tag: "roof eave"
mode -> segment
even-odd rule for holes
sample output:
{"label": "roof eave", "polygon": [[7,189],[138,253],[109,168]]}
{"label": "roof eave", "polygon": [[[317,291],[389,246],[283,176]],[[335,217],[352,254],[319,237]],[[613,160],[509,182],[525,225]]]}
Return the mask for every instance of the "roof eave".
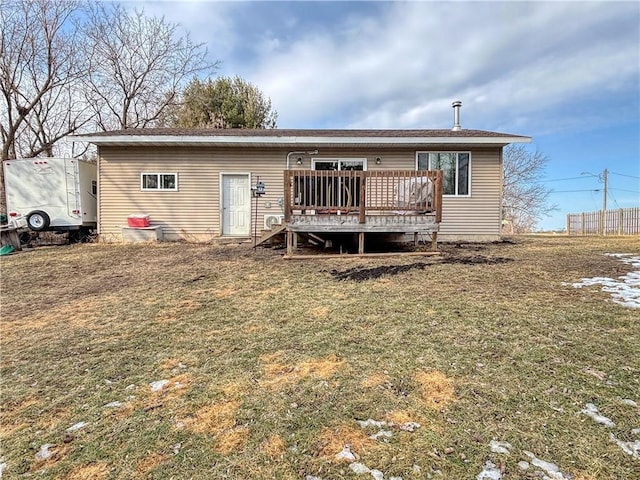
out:
{"label": "roof eave", "polygon": [[451,145],[460,144],[467,145],[502,146],[512,143],[531,143],[531,137],[521,136],[504,136],[468,137],[461,136],[449,137],[334,137],[314,136],[270,137],[258,136],[252,137],[240,136],[236,137],[228,136],[178,136],[172,135],[160,136],[156,135],[106,136],[99,135],[89,136],[73,136],[72,141],[91,143],[101,146],[141,146],[145,145],[154,146],[164,145],[181,146],[222,146],[291,147],[311,145],[324,146],[404,146],[427,145]]}

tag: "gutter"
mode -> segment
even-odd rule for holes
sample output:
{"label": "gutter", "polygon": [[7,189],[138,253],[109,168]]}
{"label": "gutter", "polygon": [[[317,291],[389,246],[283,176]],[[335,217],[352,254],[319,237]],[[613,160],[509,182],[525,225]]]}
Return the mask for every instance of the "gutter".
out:
{"label": "gutter", "polygon": [[347,146],[359,146],[364,144],[374,146],[408,146],[437,144],[442,145],[506,145],[512,143],[529,143],[533,140],[527,136],[487,137],[460,136],[450,137],[360,137],[303,137],[299,136],[279,137],[265,137],[261,136],[249,137],[218,136],[130,135],[124,136],[116,135],[89,135],[85,136],[71,136],[72,142],[86,142],[98,145],[130,146],[139,145],[160,145],[165,144],[203,146],[294,146],[298,145],[303,146],[313,145],[330,146],[342,145]]}

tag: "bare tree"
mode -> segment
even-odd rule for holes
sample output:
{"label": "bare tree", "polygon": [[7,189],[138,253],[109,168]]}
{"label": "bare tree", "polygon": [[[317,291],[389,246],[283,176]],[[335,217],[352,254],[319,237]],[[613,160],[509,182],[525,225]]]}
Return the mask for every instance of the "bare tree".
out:
{"label": "bare tree", "polygon": [[[90,129],[134,128],[154,125],[167,107],[175,103],[179,89],[196,73],[212,71],[216,65],[206,63],[207,49],[201,44],[194,44],[187,35],[180,35],[178,25],[169,23],[162,18],[146,17],[142,12],[130,13],[119,5],[100,3],[89,5],[83,0],[0,0],[0,134],[2,138],[1,160],[21,157],[52,156],[58,153],[67,135]],[[4,171],[0,167],[0,212],[5,212]]]}
{"label": "bare tree", "polygon": [[[56,141],[77,130],[89,120],[69,106],[69,97],[74,95],[74,89],[85,70],[79,51],[79,38],[72,24],[75,15],[79,13],[81,6],[79,1],[59,0],[15,0],[2,2],[0,10],[0,25],[2,32],[0,43],[0,133],[2,139],[1,160],[20,157],[53,156]],[[4,189],[4,172],[0,167],[0,212],[6,211]]]}
{"label": "bare tree", "polygon": [[550,190],[541,183],[544,169],[549,161],[548,157],[538,151],[532,152],[526,149],[525,145],[509,145],[503,149],[503,196],[502,200],[503,222],[503,232],[508,233],[523,233],[532,231],[541,217],[549,214],[558,207],[549,204]]}
{"label": "bare tree", "polygon": [[214,69],[217,63],[209,64],[206,59],[207,51],[203,44],[193,44],[188,34],[180,36],[179,25],[166,22],[164,18],[146,17],[143,12],[130,13],[118,4],[97,3],[92,6],[85,32],[87,39],[86,55],[91,61],[86,80],[88,101],[95,113],[98,128],[104,130],[134,128],[154,126],[167,107],[175,104],[179,90],[186,81],[198,73]]}

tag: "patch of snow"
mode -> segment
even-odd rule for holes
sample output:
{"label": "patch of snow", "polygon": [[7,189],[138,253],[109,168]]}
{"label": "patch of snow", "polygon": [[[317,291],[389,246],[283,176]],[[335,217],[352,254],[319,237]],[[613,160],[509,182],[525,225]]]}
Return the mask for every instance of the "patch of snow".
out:
{"label": "patch of snow", "polygon": [[580,413],[585,414],[593,419],[597,423],[604,425],[608,427],[615,427],[615,423],[610,419],[600,414],[596,406],[591,403],[587,403],[584,408]]}
{"label": "patch of snow", "polygon": [[381,437],[391,438],[393,435],[392,431],[386,430],[381,430],[376,433],[370,436],[369,438],[373,440],[376,440]]}
{"label": "patch of snow", "polygon": [[51,457],[52,453],[48,449],[54,445],[50,444],[43,444],[40,448],[40,449],[35,455],[35,459],[39,461],[42,461],[47,459]]}
{"label": "patch of snow", "polygon": [[355,461],[356,459],[355,455],[351,452],[349,446],[345,446],[342,451],[337,454],[336,454],[335,458],[338,460],[342,460]]}
{"label": "patch of snow", "polygon": [[357,420],[357,423],[363,428],[372,427],[381,428],[388,425],[387,424],[387,423],[383,421],[376,421],[370,418],[367,421]]}
{"label": "patch of snow", "polygon": [[489,444],[490,448],[491,451],[495,453],[506,454],[508,455],[510,453],[509,449],[513,447],[512,446],[509,442],[503,441],[501,441],[491,440]]}
{"label": "patch of snow", "polygon": [[169,382],[169,380],[164,379],[162,380],[154,381],[149,384],[152,392],[157,392],[163,389]]}
{"label": "patch of snow", "polygon": [[399,476],[393,476],[395,477],[390,477],[389,480],[403,480],[403,477]]}
{"label": "patch of snow", "polygon": [[633,267],[640,268],[640,256],[635,256],[634,254],[622,253],[607,253],[606,256],[610,256],[618,259],[624,263],[632,266]]}
{"label": "patch of snow", "polygon": [[176,455],[178,454],[181,448],[182,444],[183,443],[176,443],[172,448],[173,454]]}
{"label": "patch of snow", "polygon": [[125,390],[131,390],[135,388],[135,384],[131,384],[127,386],[126,385]]}
{"label": "patch of snow", "polygon": [[88,423],[83,421],[82,421],[80,422],[79,422],[66,429],[67,432],[73,432],[81,429],[88,425]]}
{"label": "patch of snow", "polygon": [[524,461],[519,461],[518,464],[519,468],[524,471],[528,469],[530,465],[529,464],[528,462]]}
{"label": "patch of snow", "polygon": [[122,406],[122,402],[118,401],[114,401],[104,405],[105,408],[118,408]]}
{"label": "patch of snow", "polygon": [[624,404],[633,407],[638,407],[638,404],[634,401],[630,399],[623,399],[622,402]]}
{"label": "patch of snow", "polygon": [[636,428],[631,430],[632,435],[636,436],[640,436],[640,428]]}
{"label": "patch of snow", "polygon": [[3,462],[4,463],[0,463],[0,478],[2,478],[2,475],[4,471],[7,467],[7,463]]}
{"label": "patch of snow", "polygon": [[324,480],[320,477],[317,477],[312,475],[306,475],[305,478],[305,480]]}
{"label": "patch of snow", "polygon": [[[366,420],[356,420],[360,427],[364,429],[370,427],[374,427],[381,430],[385,427],[396,427],[401,430],[408,432],[412,432],[421,427],[420,423],[414,422],[409,422],[397,424],[393,422],[377,421],[370,418]],[[376,435],[380,436],[380,431]],[[389,435],[383,434],[383,436],[391,436]]]}
{"label": "patch of snow", "polygon": [[419,465],[415,464],[412,467],[412,472],[417,474],[421,473],[421,467]]}
{"label": "patch of snow", "polygon": [[532,465],[539,468],[545,472],[551,480],[569,480],[570,477],[565,476],[560,470],[558,466],[550,462],[545,461],[537,458],[532,452],[527,451],[523,451],[524,454],[528,456],[531,460]]}
{"label": "patch of snow", "polygon": [[618,439],[612,434],[610,434],[610,438],[627,454],[640,460],[640,439],[633,442],[625,442]]}
{"label": "patch of snow", "polygon": [[382,480],[384,479],[384,475],[382,471],[376,469],[372,469],[370,472],[371,476],[376,480]]}
{"label": "patch of snow", "polygon": [[370,473],[370,469],[363,464],[358,462],[354,462],[354,463],[349,464],[349,467],[354,473],[359,474],[363,474]]}
{"label": "patch of snow", "polygon": [[[613,302],[631,308],[640,308],[640,270],[629,272],[628,274],[621,276],[616,280],[608,277],[602,277],[584,278],[579,282],[570,284],[563,282],[563,285],[571,285],[575,288],[582,288],[583,286],[602,285],[602,290],[611,294]],[[613,257],[635,268],[640,268],[640,256],[635,256],[632,254],[605,254],[608,256]]]}
{"label": "patch of snow", "polygon": [[477,475],[476,480],[501,480],[502,476],[501,473],[491,461],[487,461],[482,471]]}
{"label": "patch of snow", "polygon": [[411,432],[415,431],[416,429],[421,427],[420,423],[414,422],[408,422],[406,423],[400,424],[398,425],[399,429],[404,431]]}

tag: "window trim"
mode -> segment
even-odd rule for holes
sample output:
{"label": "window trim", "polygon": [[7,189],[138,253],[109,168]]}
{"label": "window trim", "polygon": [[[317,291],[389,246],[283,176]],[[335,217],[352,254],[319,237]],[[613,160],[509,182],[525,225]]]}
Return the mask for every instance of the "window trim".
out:
{"label": "window trim", "polygon": [[[363,171],[367,171],[367,158],[360,157],[354,158],[356,157],[312,157],[311,162],[312,160],[312,170],[316,171],[315,166],[317,162],[326,162],[337,161],[339,165],[343,162],[348,162],[353,161],[362,162],[363,166]],[[344,171],[340,169],[339,171]]]}
{"label": "window trim", "polygon": [[[178,191],[178,172],[140,172],[140,191],[149,192],[174,192]],[[162,188],[161,176],[165,176],[167,175],[173,175],[175,179],[175,184],[174,188]],[[158,188],[146,188],[144,185],[144,176],[149,176],[154,174],[157,178]]]}
{"label": "window trim", "polygon": [[[455,189],[457,193],[451,194],[445,194],[443,189],[443,197],[451,197],[468,198],[472,196],[472,155],[471,151],[456,151],[436,150],[438,151],[430,150],[423,150],[415,152],[415,167],[418,171],[419,160],[418,159],[419,154],[427,154],[427,159],[430,164],[428,154],[456,154]],[[467,182],[468,192],[467,194],[458,194],[459,162],[459,154],[468,154],[468,178]]]}

